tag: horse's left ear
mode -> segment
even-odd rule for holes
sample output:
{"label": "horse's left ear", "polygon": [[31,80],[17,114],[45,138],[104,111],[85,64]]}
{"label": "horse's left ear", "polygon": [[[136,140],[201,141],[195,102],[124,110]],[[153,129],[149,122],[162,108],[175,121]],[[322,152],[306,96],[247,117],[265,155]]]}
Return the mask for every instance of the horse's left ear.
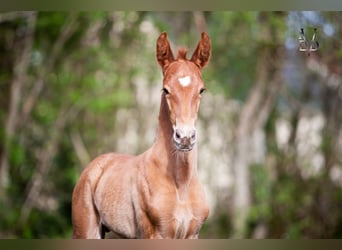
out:
{"label": "horse's left ear", "polygon": [[210,58],[211,50],[211,42],[209,37],[206,32],[202,32],[201,39],[198,44],[190,60],[196,64],[199,68],[202,68],[208,64]]}

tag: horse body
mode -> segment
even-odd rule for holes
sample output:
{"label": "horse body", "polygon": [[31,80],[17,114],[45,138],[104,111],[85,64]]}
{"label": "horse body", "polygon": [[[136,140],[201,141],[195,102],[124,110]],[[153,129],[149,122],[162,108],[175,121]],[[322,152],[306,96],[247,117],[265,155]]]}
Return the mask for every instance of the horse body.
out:
{"label": "horse body", "polygon": [[159,125],[156,140],[150,149],[138,156],[134,156],[112,153],[102,155],[93,160],[82,173],[73,193],[72,204],[73,238],[103,238],[106,230],[110,230],[121,237],[128,238],[198,238],[199,231],[209,212],[204,193],[197,174],[197,148],[195,144],[196,136],[195,126],[199,104],[199,98],[203,88],[200,70],[209,59],[208,48],[209,38],[202,32],[202,38],[190,61],[185,59],[185,54],[178,59],[174,59],[165,33],[162,33],[157,42],[157,58],[163,70],[164,78],[159,117]]}

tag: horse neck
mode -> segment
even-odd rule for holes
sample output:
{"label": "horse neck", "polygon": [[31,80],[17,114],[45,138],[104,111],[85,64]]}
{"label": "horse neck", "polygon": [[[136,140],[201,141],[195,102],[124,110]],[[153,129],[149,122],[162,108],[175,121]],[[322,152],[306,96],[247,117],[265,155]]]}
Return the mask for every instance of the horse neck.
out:
{"label": "horse neck", "polygon": [[176,184],[179,189],[183,189],[187,187],[197,170],[197,149],[196,145],[190,152],[183,152],[177,151],[173,143],[173,130],[172,125],[170,120],[169,111],[164,93],[161,98],[161,101],[159,117],[159,125],[157,137],[155,142],[153,146],[155,150],[156,161],[159,162],[158,166],[169,176],[174,179]]}

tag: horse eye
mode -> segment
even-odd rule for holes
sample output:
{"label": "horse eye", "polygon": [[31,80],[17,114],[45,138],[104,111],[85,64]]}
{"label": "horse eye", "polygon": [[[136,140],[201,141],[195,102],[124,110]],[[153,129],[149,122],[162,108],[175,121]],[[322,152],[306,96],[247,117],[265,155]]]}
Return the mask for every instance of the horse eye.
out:
{"label": "horse eye", "polygon": [[201,88],[200,91],[200,96],[206,89],[205,88]]}
{"label": "horse eye", "polygon": [[165,94],[168,95],[170,94],[169,90],[165,88],[162,89]]}

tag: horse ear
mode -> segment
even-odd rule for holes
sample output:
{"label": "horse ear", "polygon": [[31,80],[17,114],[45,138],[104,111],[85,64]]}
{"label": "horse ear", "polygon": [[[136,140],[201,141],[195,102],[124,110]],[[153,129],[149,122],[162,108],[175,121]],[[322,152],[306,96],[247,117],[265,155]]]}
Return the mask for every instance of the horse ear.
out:
{"label": "horse ear", "polygon": [[208,64],[211,52],[211,42],[209,36],[204,32],[202,32],[201,39],[198,44],[190,60],[196,64],[199,68],[202,68]]}
{"label": "horse ear", "polygon": [[167,34],[166,32],[162,32],[157,41],[156,48],[156,54],[158,62],[162,68],[164,68],[170,64],[174,59],[173,54],[171,49],[170,44],[167,38]]}

